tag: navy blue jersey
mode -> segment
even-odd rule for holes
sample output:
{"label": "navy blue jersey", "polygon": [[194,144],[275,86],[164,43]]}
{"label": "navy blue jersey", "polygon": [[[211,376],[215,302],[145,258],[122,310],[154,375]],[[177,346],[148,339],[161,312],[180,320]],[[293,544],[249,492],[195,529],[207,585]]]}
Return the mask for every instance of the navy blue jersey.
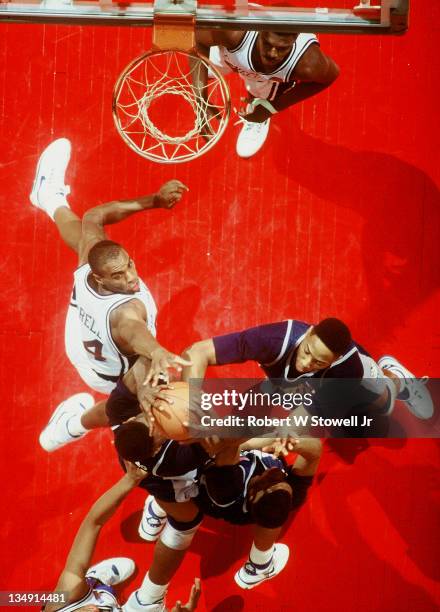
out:
{"label": "navy blue jersey", "polygon": [[[210,460],[209,456],[199,444],[182,445],[173,440],[165,441],[155,455],[145,462],[145,466],[148,470],[148,476],[138,485],[146,489],[158,498],[164,501],[185,501],[197,494],[197,487],[196,482],[198,475],[198,471],[206,462]],[[137,397],[129,391],[120,379],[107,400],[106,405],[106,412],[113,429],[128,419],[141,413],[141,411]]]}
{"label": "navy blue jersey", "polygon": [[311,391],[313,404],[306,406],[309,412],[317,415],[336,418],[355,413],[363,413],[384,392],[384,386],[379,379],[375,381],[370,380],[369,368],[364,363],[368,353],[359,345],[353,342],[345,353],[328,367],[314,372],[300,373],[295,368],[296,354],[298,347],[312,325],[298,320],[287,320],[282,322],[268,324],[213,338],[217,365],[240,363],[250,360],[257,361],[265,374],[274,383],[275,388],[280,387],[288,391],[294,386],[301,385],[303,392]]}
{"label": "navy blue jersey", "polygon": [[[254,522],[250,513],[246,499],[250,480],[255,476],[261,475],[264,471],[274,467],[283,469],[286,475],[286,480],[292,487],[292,510],[297,510],[305,501],[308,489],[313,481],[313,477],[300,476],[296,475],[292,467],[287,465],[281,460],[261,451],[254,450],[241,453],[240,461],[237,465],[231,466],[208,468],[210,471],[209,478],[203,473],[200,478],[199,495],[195,500],[202,512],[215,518],[219,518],[234,524],[248,524]],[[228,495],[223,495],[226,490]]]}
{"label": "navy blue jersey", "polygon": [[339,378],[362,378],[363,371],[358,348],[353,342],[344,355],[327,368],[314,372],[300,373],[295,370],[295,360],[296,350],[304,338],[311,324],[295,320],[289,320],[281,322],[268,324],[213,338],[217,365],[240,363],[250,360],[258,362],[269,379],[283,379],[286,383],[309,377],[318,378],[326,377]]}

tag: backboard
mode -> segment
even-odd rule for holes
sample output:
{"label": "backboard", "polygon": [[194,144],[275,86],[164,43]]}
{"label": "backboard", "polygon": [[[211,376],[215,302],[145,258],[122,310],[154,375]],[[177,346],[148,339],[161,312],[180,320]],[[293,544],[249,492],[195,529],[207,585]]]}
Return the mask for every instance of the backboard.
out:
{"label": "backboard", "polygon": [[[316,0],[261,0],[258,4],[244,0],[204,0],[197,3],[195,18],[196,27],[210,29],[261,30],[350,33],[387,34],[398,34],[406,31],[408,24],[409,0],[325,0],[321,3]],[[0,21],[39,23],[83,24],[129,26],[152,26],[154,14],[163,9],[164,4],[181,8],[185,0],[150,0],[130,2],[125,0],[114,2],[110,0],[43,0],[12,1],[0,0]]]}

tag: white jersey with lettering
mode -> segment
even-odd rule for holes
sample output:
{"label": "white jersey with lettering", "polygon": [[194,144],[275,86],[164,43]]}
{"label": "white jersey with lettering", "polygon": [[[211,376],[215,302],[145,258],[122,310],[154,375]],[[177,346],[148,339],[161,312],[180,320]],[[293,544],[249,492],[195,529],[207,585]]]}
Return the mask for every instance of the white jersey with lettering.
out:
{"label": "white jersey with lettering", "polygon": [[[88,280],[91,270],[87,263],[75,270],[74,277],[74,285],[66,323],[66,351],[69,358],[87,384],[96,390],[110,394],[119,376],[126,372],[130,366],[128,357],[120,352],[112,336],[110,322],[110,317],[113,311],[123,304],[135,299],[139,300],[144,304],[147,315],[146,327],[154,337],[156,333],[156,325],[157,307],[149,290],[143,281],[139,280],[140,290],[134,294],[113,293],[108,295],[101,295],[92,288]],[[93,384],[98,377],[97,384]]]}
{"label": "white jersey with lettering", "polygon": [[289,54],[280,66],[276,68],[273,72],[266,74],[256,71],[252,63],[252,54],[259,33],[255,31],[247,31],[238,46],[232,49],[227,49],[223,46],[219,47],[221,64],[225,65],[233,71],[239,73],[246,83],[248,91],[254,96],[271,100],[275,97],[279,84],[282,83],[294,82],[292,75],[297,63],[312,44],[319,44],[317,37],[313,34],[299,33],[293,44]]}

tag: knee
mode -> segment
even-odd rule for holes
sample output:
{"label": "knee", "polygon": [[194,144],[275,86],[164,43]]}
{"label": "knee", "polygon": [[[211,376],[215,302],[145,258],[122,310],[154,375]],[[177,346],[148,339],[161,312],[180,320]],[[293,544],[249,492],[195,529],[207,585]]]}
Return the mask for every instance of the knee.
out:
{"label": "knee", "polygon": [[165,546],[174,550],[186,550],[190,545],[202,521],[203,515],[199,510],[192,521],[179,521],[170,516],[169,517],[166,525],[162,532],[160,539]]}

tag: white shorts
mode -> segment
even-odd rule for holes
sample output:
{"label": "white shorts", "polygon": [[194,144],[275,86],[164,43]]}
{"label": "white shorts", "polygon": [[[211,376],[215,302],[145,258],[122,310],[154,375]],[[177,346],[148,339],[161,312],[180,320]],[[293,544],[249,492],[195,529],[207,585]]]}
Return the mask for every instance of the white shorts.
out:
{"label": "white shorts", "polygon": [[[239,75],[245,83],[247,91],[255,98],[268,99],[273,88],[274,81],[269,80],[265,80],[261,83],[251,79],[248,79],[241,75]],[[209,60],[219,71],[223,75],[231,74],[233,71],[224,61],[223,56],[218,46],[210,47]]]}
{"label": "white shorts", "polygon": [[65,327],[65,346],[66,354],[69,360],[75,368],[82,379],[90,388],[102,394],[109,395],[116,385],[114,381],[108,381],[103,379],[96,374],[92,368],[86,351],[81,340],[81,330],[76,307],[69,306],[67,313]]}

